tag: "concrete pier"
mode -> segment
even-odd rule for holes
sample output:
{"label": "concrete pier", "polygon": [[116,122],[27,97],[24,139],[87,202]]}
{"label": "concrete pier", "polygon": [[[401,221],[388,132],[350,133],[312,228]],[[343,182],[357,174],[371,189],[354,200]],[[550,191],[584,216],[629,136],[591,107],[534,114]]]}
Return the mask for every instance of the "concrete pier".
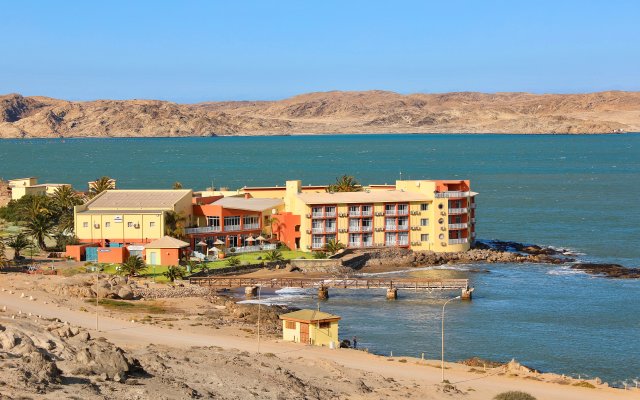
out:
{"label": "concrete pier", "polygon": [[463,288],[461,292],[461,300],[465,300],[469,301],[472,300],[472,294],[474,290],[474,288],[472,288],[466,287],[468,288]]}
{"label": "concrete pier", "polygon": [[258,292],[258,286],[249,286],[245,287],[245,296],[248,297],[253,297],[257,296]]}
{"label": "concrete pier", "polygon": [[398,292],[396,288],[388,288],[386,294],[386,299],[389,300],[396,300],[398,296]]}
{"label": "concrete pier", "polygon": [[322,286],[318,288],[318,299],[323,300],[327,300],[329,297],[328,287]]}

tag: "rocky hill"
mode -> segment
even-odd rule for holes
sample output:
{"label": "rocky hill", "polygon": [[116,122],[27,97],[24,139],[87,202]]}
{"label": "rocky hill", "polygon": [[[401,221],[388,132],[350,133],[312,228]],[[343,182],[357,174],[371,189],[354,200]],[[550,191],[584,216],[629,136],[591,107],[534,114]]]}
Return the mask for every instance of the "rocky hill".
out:
{"label": "rocky hill", "polygon": [[615,133],[640,131],[640,92],[624,92],[614,91],[584,94],[559,95],[555,94],[503,93],[490,94],[467,92],[439,94],[417,94],[405,95],[382,91],[361,92],[323,92],[306,94],[279,101],[243,102],[211,102],[195,104],[178,104],[169,102],[148,100],[106,100],[75,102],[43,97],[26,97],[16,94],[0,96],[0,138],[55,137],[135,137],[302,134],[346,133]]}

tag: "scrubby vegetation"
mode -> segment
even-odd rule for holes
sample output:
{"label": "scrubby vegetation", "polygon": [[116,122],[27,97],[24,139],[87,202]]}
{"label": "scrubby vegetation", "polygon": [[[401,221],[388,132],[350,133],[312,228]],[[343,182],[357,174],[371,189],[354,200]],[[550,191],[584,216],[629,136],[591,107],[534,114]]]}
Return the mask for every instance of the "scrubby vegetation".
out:
{"label": "scrubby vegetation", "polygon": [[509,392],[505,392],[501,393],[494,397],[494,400],[535,400],[537,399],[533,396],[525,392],[519,391],[507,391]]}

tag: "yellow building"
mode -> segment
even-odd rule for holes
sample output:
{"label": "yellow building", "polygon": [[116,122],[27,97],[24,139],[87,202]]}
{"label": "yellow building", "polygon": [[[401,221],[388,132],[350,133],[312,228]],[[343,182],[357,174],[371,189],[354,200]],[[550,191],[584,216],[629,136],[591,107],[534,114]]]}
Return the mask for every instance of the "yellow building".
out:
{"label": "yellow building", "polygon": [[309,309],[305,309],[281,315],[280,318],[283,322],[283,340],[320,346],[331,346],[331,342],[335,348],[339,347],[338,326],[339,316]]}
{"label": "yellow building", "polygon": [[52,195],[57,188],[64,186],[72,186],[68,184],[49,183],[39,184],[37,178],[33,177],[21,178],[9,180],[9,186],[11,190],[11,196],[12,200],[18,200],[27,195]]}
{"label": "yellow building", "polygon": [[470,191],[469,180],[412,180],[398,181],[393,185],[371,185],[358,192],[326,192],[326,186],[304,187],[299,180],[287,181],[285,188],[244,188],[243,192],[255,197],[280,196],[284,198],[285,212],[278,214],[284,216],[299,216],[299,225],[288,224],[279,239],[288,245],[306,251],[319,251],[325,249],[328,242],[333,240],[341,242],[348,248],[373,248],[396,247],[443,252],[467,251],[475,238],[475,193]]}
{"label": "yellow building", "polygon": [[165,216],[168,211],[175,211],[185,218],[185,224],[190,225],[192,218],[192,190],[108,190],[99,194],[84,205],[76,206],[74,210],[75,233],[81,242],[108,244],[144,244],[162,238],[165,232]]}

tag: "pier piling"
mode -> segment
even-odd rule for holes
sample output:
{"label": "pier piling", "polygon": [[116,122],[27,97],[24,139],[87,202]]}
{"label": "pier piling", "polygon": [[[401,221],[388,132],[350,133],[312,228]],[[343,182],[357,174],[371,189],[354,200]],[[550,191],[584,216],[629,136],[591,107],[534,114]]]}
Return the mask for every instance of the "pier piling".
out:
{"label": "pier piling", "polygon": [[474,288],[465,287],[467,288],[463,288],[461,292],[461,300],[465,300],[470,301],[472,298],[472,293],[474,290]]}
{"label": "pier piling", "polygon": [[396,300],[397,298],[397,289],[395,288],[389,288],[388,290],[387,288],[386,296],[387,300]]}
{"label": "pier piling", "polygon": [[322,286],[318,288],[318,299],[321,300],[327,300],[329,297],[328,287],[324,286]]}
{"label": "pier piling", "polygon": [[245,296],[249,298],[251,297],[255,297],[257,295],[258,291],[258,286],[248,286],[246,287],[245,288]]}

